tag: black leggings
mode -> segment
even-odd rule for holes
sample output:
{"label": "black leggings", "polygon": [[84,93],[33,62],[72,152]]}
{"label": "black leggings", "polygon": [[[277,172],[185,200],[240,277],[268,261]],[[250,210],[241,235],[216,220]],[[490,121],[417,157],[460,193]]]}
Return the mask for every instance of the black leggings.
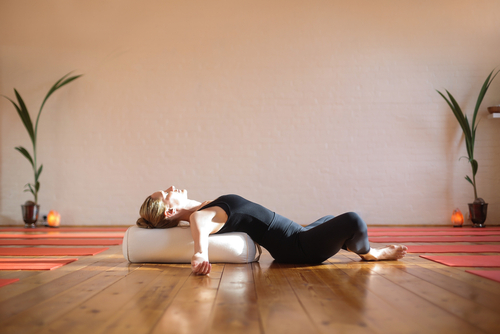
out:
{"label": "black leggings", "polygon": [[326,216],[303,228],[299,231],[291,238],[287,242],[290,247],[285,247],[276,258],[279,262],[284,262],[321,263],[337,253],[341,249],[348,250],[358,254],[367,254],[370,250],[367,232],[367,227],[363,220],[355,213],[350,212],[337,216]]}
{"label": "black leggings", "polygon": [[302,249],[308,257],[316,257],[320,260],[323,261],[334,255],[341,249],[348,250],[358,254],[367,254],[370,250],[370,246],[368,240],[367,227],[363,220],[356,213],[350,212],[335,217],[333,216],[326,216],[305,227],[303,231],[298,233],[299,242]]}

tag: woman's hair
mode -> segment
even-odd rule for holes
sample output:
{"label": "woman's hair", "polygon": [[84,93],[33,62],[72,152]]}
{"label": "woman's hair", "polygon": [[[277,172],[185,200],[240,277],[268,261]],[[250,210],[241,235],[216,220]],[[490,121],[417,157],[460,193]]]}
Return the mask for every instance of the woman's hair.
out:
{"label": "woman's hair", "polygon": [[137,220],[136,224],[142,228],[167,228],[174,227],[178,225],[179,221],[170,218],[166,218],[164,214],[167,209],[168,209],[161,199],[154,200],[150,195],[144,202],[141,207],[139,213],[141,217]]}

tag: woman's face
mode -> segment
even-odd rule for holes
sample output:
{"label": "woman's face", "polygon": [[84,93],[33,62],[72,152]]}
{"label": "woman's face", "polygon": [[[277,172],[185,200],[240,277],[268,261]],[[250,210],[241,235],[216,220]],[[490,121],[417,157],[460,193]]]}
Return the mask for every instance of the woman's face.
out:
{"label": "woman's face", "polygon": [[182,209],[187,199],[187,190],[183,189],[184,190],[176,189],[173,185],[167,189],[158,191],[152,194],[151,197],[153,200],[161,199],[165,205],[168,209],[166,213],[168,215],[172,215],[176,213],[180,209]]}

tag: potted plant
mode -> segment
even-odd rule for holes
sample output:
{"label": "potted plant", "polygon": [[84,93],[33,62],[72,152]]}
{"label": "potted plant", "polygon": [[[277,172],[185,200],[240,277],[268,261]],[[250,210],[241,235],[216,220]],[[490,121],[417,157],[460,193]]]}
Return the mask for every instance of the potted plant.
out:
{"label": "potted plant", "polygon": [[484,227],[484,223],[487,215],[487,208],[488,204],[481,198],[477,196],[476,176],[478,169],[478,163],[474,157],[474,147],[478,123],[477,120],[477,113],[485,95],[491,83],[500,71],[493,70],[486,79],[479,93],[472,118],[472,123],[470,124],[466,114],[464,114],[459,105],[452,95],[447,91],[448,98],[439,91],[437,91],[445,100],[449,105],[459,124],[462,129],[465,138],[465,142],[468,156],[459,158],[467,158],[472,168],[472,179],[468,175],[464,177],[468,182],[472,184],[474,192],[474,202],[468,204],[471,219],[475,227]]}
{"label": "potted plant", "polygon": [[39,178],[43,169],[43,165],[38,166],[37,159],[37,142],[38,126],[41,113],[44,106],[49,97],[58,89],[67,84],[80,77],[82,75],[70,76],[71,72],[70,72],[57,81],[48,92],[43,101],[39,110],[34,127],[28,110],[21,96],[14,87],[17,103],[6,96],[3,96],[7,99],[14,105],[28,133],[32,143],[33,151],[33,156],[31,156],[27,149],[21,146],[15,147],[30,163],[33,169],[34,175],[34,182],[25,185],[25,192],[31,192],[34,198],[34,201],[27,201],[22,207],[23,219],[25,223],[25,227],[35,227],[36,222],[39,214],[38,195],[40,188]]}

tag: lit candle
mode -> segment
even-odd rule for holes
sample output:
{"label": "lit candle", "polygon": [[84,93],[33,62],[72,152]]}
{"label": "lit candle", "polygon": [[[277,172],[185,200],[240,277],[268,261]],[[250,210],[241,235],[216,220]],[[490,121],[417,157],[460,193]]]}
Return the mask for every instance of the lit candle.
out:
{"label": "lit candle", "polygon": [[51,210],[48,214],[47,218],[47,222],[50,227],[58,227],[60,224],[60,215],[57,211]]}
{"label": "lit candle", "polygon": [[453,211],[453,213],[451,219],[452,222],[454,227],[462,227],[464,220],[463,214],[461,212],[458,208]]}

